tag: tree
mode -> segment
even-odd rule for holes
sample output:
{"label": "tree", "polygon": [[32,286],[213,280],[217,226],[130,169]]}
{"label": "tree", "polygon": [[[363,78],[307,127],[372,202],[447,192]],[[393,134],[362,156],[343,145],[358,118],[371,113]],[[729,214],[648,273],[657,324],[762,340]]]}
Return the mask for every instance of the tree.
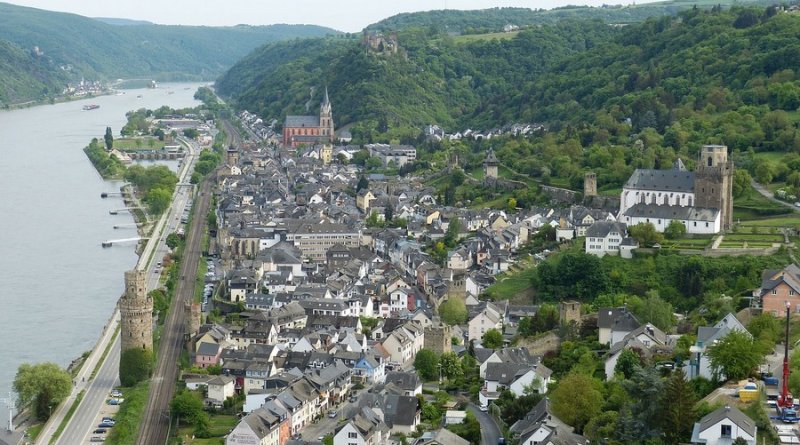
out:
{"label": "tree", "polygon": [[181,243],[181,239],[179,235],[178,234],[173,232],[168,235],[165,242],[168,247],[173,250],[177,248],[180,244]]}
{"label": "tree", "polygon": [[423,348],[416,355],[414,361],[414,367],[421,377],[426,380],[434,380],[439,378],[439,357],[431,349]]}
{"label": "tree", "polygon": [[439,306],[439,315],[444,322],[450,325],[457,325],[467,322],[468,312],[464,301],[459,298],[449,298]]}
{"label": "tree", "polygon": [[739,435],[732,443],[732,445],[748,445],[748,444],[747,440],[740,436]]}
{"label": "tree", "polygon": [[458,356],[453,352],[445,352],[440,356],[439,360],[442,376],[449,379],[454,379],[463,375],[463,371]]}
{"label": "tree", "polygon": [[733,176],[732,191],[733,198],[738,198],[745,194],[751,187],[751,176],[746,170],[742,169],[736,169]]}
{"label": "tree", "polygon": [[109,151],[113,149],[113,144],[114,140],[113,135],[111,128],[112,127],[107,127],[105,133],[104,137],[106,149]]}
{"label": "tree", "polygon": [[503,337],[501,332],[496,329],[490,329],[483,334],[482,341],[483,347],[492,349],[496,349],[502,347],[503,343]]}
{"label": "tree", "polygon": [[148,207],[148,211],[153,215],[161,215],[169,206],[172,200],[172,194],[170,190],[163,188],[155,188],[146,193],[144,200]]}
{"label": "tree", "polygon": [[49,418],[52,408],[56,406],[69,395],[73,384],[71,375],[56,364],[51,362],[47,362],[34,365],[24,363],[19,366],[12,387],[19,397],[17,403],[20,408],[32,403],[37,418],[43,420]]}
{"label": "tree", "polygon": [[582,431],[583,427],[592,419],[600,414],[603,403],[603,396],[598,387],[602,384],[592,377],[575,373],[571,373],[564,378],[552,392],[550,396],[553,413],[568,425],[575,427],[577,431]]}
{"label": "tree", "polygon": [[752,318],[747,327],[748,331],[752,334],[754,338],[761,340],[769,344],[770,348],[773,347],[782,336],[783,332],[783,328],[780,321],[772,315],[767,313],[764,313]]}
{"label": "tree", "polygon": [[715,344],[710,346],[706,352],[710,361],[711,370],[717,379],[722,378],[733,380],[740,380],[747,377],[763,359],[763,349],[759,348],[749,333],[733,330]]}
{"label": "tree", "polygon": [[664,234],[666,238],[672,240],[677,239],[685,235],[686,231],[686,228],[684,224],[677,220],[672,220],[669,225],[665,229]]}
{"label": "tree", "polygon": [[119,371],[121,384],[127,387],[131,387],[140,382],[149,378],[152,372],[153,366],[153,359],[152,352],[148,349],[133,348],[121,353]]}
{"label": "tree", "polygon": [[637,367],[641,367],[642,363],[640,355],[635,350],[628,348],[622,350],[615,366],[614,371],[615,374],[622,374],[625,379],[630,379]]}
{"label": "tree", "polygon": [[622,385],[632,402],[624,406],[617,421],[617,439],[627,443],[645,443],[649,440],[660,436],[659,420],[660,416],[659,402],[662,395],[663,381],[657,371],[651,367],[637,367],[630,379],[622,381]]}
{"label": "tree", "polygon": [[202,417],[205,414],[202,400],[189,391],[183,390],[174,397],[170,404],[172,416],[178,418],[187,424],[194,425],[197,419]]}
{"label": "tree", "polygon": [[645,299],[631,299],[630,309],[641,323],[650,323],[663,331],[668,331],[674,326],[675,322],[672,305],[661,298],[657,290],[651,290],[646,293]]}
{"label": "tree", "polygon": [[357,184],[356,191],[357,193],[363,189],[368,189],[369,185],[369,181],[368,180],[365,176],[361,176],[358,181]]}
{"label": "tree", "polygon": [[630,236],[636,239],[640,245],[648,247],[663,242],[663,235],[657,231],[652,223],[642,223],[632,226],[628,229]]}
{"label": "tree", "polygon": [[688,442],[690,436],[692,432],[694,420],[696,416],[695,406],[697,399],[693,391],[686,381],[683,369],[676,369],[666,383],[660,404],[660,412],[661,428],[665,435],[665,443],[669,445]]}

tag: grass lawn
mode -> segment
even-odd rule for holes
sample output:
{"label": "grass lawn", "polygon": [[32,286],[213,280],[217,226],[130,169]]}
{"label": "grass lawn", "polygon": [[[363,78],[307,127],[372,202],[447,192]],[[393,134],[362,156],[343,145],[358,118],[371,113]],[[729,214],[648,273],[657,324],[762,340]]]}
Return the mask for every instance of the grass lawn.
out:
{"label": "grass lawn", "polygon": [[460,43],[466,43],[476,41],[489,40],[496,39],[501,40],[506,39],[510,39],[516,36],[520,31],[512,31],[510,32],[501,32],[481,34],[462,35],[453,37],[453,41]]}
{"label": "grass lawn", "polygon": [[741,222],[778,215],[792,213],[790,209],[768,199],[751,188],[741,197],[734,199],[734,208],[733,217],[734,221]]}
{"label": "grass lawn", "polygon": [[741,242],[746,241],[749,243],[756,242],[767,243],[778,242],[782,243],[784,239],[783,235],[779,234],[760,234],[737,233],[724,236],[723,242]]}
{"label": "grass lawn", "polygon": [[31,426],[26,429],[26,431],[30,439],[35,440],[44,428],[44,423],[38,423],[36,424]]}
{"label": "grass lawn", "polygon": [[800,216],[794,214],[778,217],[752,220],[740,222],[743,227],[762,227],[773,228],[782,227],[793,227],[800,226]]}
{"label": "grass lawn", "polygon": [[237,424],[238,420],[235,416],[229,415],[212,415],[210,418],[209,428],[210,434],[214,437],[206,438],[198,438],[192,439],[194,428],[191,426],[183,426],[178,429],[178,438],[183,438],[183,445],[223,445],[225,442],[224,436],[228,434]]}
{"label": "grass lawn", "polygon": [[113,145],[114,148],[125,151],[148,150],[161,149],[165,146],[165,142],[158,140],[158,138],[150,137],[152,138],[125,138],[115,139]]}
{"label": "grass lawn", "polygon": [[496,283],[486,289],[485,293],[490,296],[493,300],[502,300],[511,299],[521,294],[531,294],[533,290],[531,280],[535,272],[535,267],[528,267],[517,272],[504,273],[498,276]]}

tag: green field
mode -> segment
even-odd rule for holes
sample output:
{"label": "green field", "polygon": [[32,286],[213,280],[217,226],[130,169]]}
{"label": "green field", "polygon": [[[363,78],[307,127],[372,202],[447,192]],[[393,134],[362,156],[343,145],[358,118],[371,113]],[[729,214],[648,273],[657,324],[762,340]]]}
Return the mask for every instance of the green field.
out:
{"label": "green field", "polygon": [[769,228],[788,227],[792,228],[800,226],[800,216],[794,214],[781,217],[768,218],[745,221],[741,222],[741,226],[746,227],[765,227]]}
{"label": "green field", "polygon": [[741,222],[791,213],[791,210],[786,207],[772,201],[768,199],[753,189],[750,189],[741,197],[734,199],[733,220]]}
{"label": "green field", "polygon": [[785,152],[757,152],[753,155],[755,159],[765,159],[769,161],[775,162],[779,162],[789,153]]}
{"label": "green field", "polygon": [[724,236],[723,242],[743,242],[745,241],[749,243],[753,242],[770,243],[781,243],[785,240],[782,234],[772,234],[760,233],[756,234],[748,233],[736,233]]}
{"label": "green field", "polygon": [[690,238],[674,240],[666,240],[661,243],[662,248],[673,249],[702,250],[709,246],[713,240],[710,236],[706,238]]}
{"label": "green field", "polygon": [[157,150],[161,149],[166,145],[164,141],[161,141],[157,138],[122,138],[118,139],[115,139],[113,143],[113,148],[125,151],[148,150]]}
{"label": "green field", "polygon": [[177,437],[183,439],[182,444],[187,445],[223,445],[225,442],[224,436],[228,434],[238,423],[237,417],[229,415],[213,415],[210,417],[209,428],[210,434],[215,437],[205,438],[198,438],[192,439],[194,428],[189,426],[179,428]]}
{"label": "green field", "polygon": [[536,269],[532,267],[527,267],[523,269],[515,272],[510,272],[498,275],[496,283],[486,289],[485,293],[494,300],[505,300],[514,298],[518,296],[527,296],[532,295],[533,287],[531,281]]}

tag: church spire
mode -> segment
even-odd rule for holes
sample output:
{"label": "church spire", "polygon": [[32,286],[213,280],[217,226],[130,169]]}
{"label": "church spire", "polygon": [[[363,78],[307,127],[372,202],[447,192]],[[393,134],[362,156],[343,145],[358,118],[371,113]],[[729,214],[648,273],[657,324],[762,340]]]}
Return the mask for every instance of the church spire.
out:
{"label": "church spire", "polygon": [[329,98],[327,85],[326,84],[325,91],[325,95],[323,104],[326,105],[330,105],[330,103]]}

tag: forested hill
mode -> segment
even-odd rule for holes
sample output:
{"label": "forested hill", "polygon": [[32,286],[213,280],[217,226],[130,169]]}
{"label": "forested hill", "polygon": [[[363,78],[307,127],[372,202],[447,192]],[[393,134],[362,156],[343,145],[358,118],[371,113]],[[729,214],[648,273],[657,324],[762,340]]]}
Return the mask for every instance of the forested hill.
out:
{"label": "forested hill", "polygon": [[[569,21],[535,27],[504,39],[476,39],[472,36],[452,37],[432,29],[400,31],[399,38],[400,52],[394,56],[367,50],[359,41],[341,38],[276,44],[258,50],[235,66],[217,82],[221,92],[235,100],[238,105],[271,118],[302,111],[312,87],[329,86],[337,125],[357,122],[354,135],[366,138],[382,132],[398,138],[418,134],[421,125],[435,123],[453,131],[469,128],[487,129],[515,122],[545,122],[553,128],[602,126],[613,135],[629,117],[635,131],[649,126],[662,133],[683,116],[697,112],[710,115],[753,105],[795,111],[800,103],[800,87],[795,74],[800,68],[800,16],[770,8],[738,8],[728,11],[714,10],[686,10],[676,17],[664,17],[624,27],[608,26],[599,21]],[[745,139],[730,144],[745,146]]]}
{"label": "forested hill", "polygon": [[[0,37],[16,47],[15,51],[29,54],[28,58],[38,59],[37,67],[53,66],[58,72],[29,72],[31,78],[12,82],[7,71],[0,71],[0,83],[5,89],[0,92],[0,97],[33,98],[42,92],[24,86],[36,82],[35,78],[44,76],[52,80],[68,76],[74,79],[109,79],[139,77],[154,78],[159,80],[212,79],[257,47],[269,42],[306,37],[315,37],[339,33],[329,28],[309,25],[272,25],[268,26],[200,27],[133,24],[118,26],[78,15],[54,12],[0,3]],[[34,51],[35,46],[41,52],[37,55]]]}
{"label": "forested hill", "polygon": [[55,66],[50,61],[33,56],[30,52],[24,51],[17,46],[7,41],[0,39],[0,103],[19,103],[41,95],[45,95],[62,90],[67,77]]}

